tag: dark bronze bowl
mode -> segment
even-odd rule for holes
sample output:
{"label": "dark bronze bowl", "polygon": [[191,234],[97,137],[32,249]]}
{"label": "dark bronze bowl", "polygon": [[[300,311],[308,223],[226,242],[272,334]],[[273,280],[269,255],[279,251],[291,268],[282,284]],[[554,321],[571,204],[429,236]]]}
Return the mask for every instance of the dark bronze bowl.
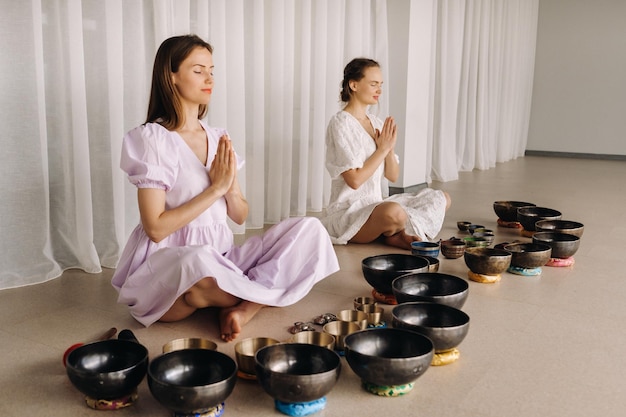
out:
{"label": "dark bronze bowl", "polygon": [[66,372],[72,384],[82,393],[92,398],[100,400],[114,400],[130,395],[146,375],[148,364],[148,352],[146,348],[138,343],[126,340],[112,339],[83,345],[73,350],[67,357]]}
{"label": "dark bronze bowl", "polygon": [[518,209],[517,219],[526,231],[536,231],[535,223],[541,220],[559,220],[562,216],[561,212],[550,208],[542,207],[523,207]]}
{"label": "dark bronze bowl", "polygon": [[551,232],[566,233],[574,235],[580,238],[582,237],[584,230],[584,225],[579,222],[567,220],[542,220],[537,222],[536,223],[536,230],[539,231]]}
{"label": "dark bronze bowl", "polygon": [[536,206],[535,204],[526,202],[518,201],[497,201],[493,203],[493,208],[497,216],[502,220],[508,222],[514,222],[518,221],[517,216],[518,208],[523,207]]}
{"label": "dark bronze bowl", "polygon": [[362,264],[362,272],[367,282],[376,290],[384,294],[392,294],[392,281],[399,276],[410,273],[424,272],[428,272],[429,267],[429,263],[427,259],[423,257],[406,254],[386,254],[373,256],[363,259]]}
{"label": "dark bronze bowl", "polygon": [[466,264],[471,271],[477,274],[492,275],[498,275],[506,271],[510,265],[512,256],[511,252],[505,250],[483,247],[473,247],[465,249],[464,258]]}
{"label": "dark bronze bowl", "polygon": [[469,293],[469,284],[463,279],[453,275],[435,272],[429,272],[425,273],[420,273],[403,275],[395,279],[392,284],[393,293],[396,299],[399,304],[409,302],[422,301],[438,303],[448,305],[456,308],[460,308],[464,305]]}
{"label": "dark bronze bowl", "polygon": [[503,245],[503,249],[512,253],[511,264],[513,266],[521,268],[536,268],[545,265],[550,259],[552,250],[550,246],[546,244],[536,243],[511,243]]}
{"label": "dark bronze bowl", "polygon": [[157,401],[170,410],[179,414],[201,414],[221,404],[233,391],[237,378],[237,363],[227,355],[218,351],[203,349],[183,349],[164,354],[152,360],[148,369],[148,381],[150,392]]}
{"label": "dark bronze bowl", "polygon": [[463,254],[467,245],[462,239],[452,238],[447,240],[443,240],[441,243],[441,251],[444,256],[449,259],[455,259],[460,258]]}
{"label": "dark bronze bowl", "polygon": [[274,399],[288,403],[310,402],[324,397],[335,385],[339,377],[341,369],[341,360],[337,353],[323,346],[301,343],[281,343],[260,348],[256,353],[255,362],[257,379],[265,391]]}
{"label": "dark bronze bowl", "polygon": [[429,338],[433,342],[435,353],[441,353],[449,351],[457,347],[465,338],[469,330],[469,316],[461,310],[446,305],[426,302],[411,302],[398,305],[392,309],[392,321],[394,328],[401,328],[417,332]]}
{"label": "dark bronze bowl", "polygon": [[372,384],[386,386],[402,385],[414,382],[429,368],[434,354],[434,349],[432,341],[421,334],[404,329],[384,328],[372,328],[349,334],[345,340],[345,357],[352,370],[364,381]]}
{"label": "dark bronze bowl", "polygon": [[532,239],[534,243],[540,243],[549,245],[552,249],[551,256],[553,258],[568,258],[574,255],[578,250],[580,243],[580,238],[574,235],[565,233],[547,232],[537,232],[533,235]]}

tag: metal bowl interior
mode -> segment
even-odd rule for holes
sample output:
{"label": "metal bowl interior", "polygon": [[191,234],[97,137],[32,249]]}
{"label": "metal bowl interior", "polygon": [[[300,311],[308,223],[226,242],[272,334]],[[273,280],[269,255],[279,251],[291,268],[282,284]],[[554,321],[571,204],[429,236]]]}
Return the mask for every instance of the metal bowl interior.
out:
{"label": "metal bowl interior", "polygon": [[534,243],[540,243],[549,245],[552,249],[551,256],[553,258],[559,258],[564,259],[573,256],[579,248],[580,242],[580,237],[571,234],[552,232],[537,232],[533,235],[532,239]]}
{"label": "metal bowl interior", "polygon": [[474,247],[472,248],[467,248],[464,254],[464,259],[466,264],[471,271],[477,274],[492,275],[497,275],[506,271],[510,265],[512,256],[511,252],[505,250],[485,247]]}
{"label": "metal bowl interior", "polygon": [[289,340],[290,343],[305,343],[312,344],[328,348],[328,349],[333,350],[335,347],[335,337],[332,335],[327,333],[316,331],[304,331],[294,334]]}
{"label": "metal bowl interior", "polygon": [[511,264],[513,266],[523,268],[536,268],[545,265],[550,259],[552,250],[550,246],[546,244],[536,243],[523,243],[512,243],[503,245],[503,249],[512,253]]}
{"label": "metal bowl interior", "polygon": [[391,282],[397,277],[408,273],[423,272],[428,272],[429,264],[428,260],[423,257],[406,254],[385,254],[368,257],[362,260],[362,272],[367,282],[376,290],[384,294],[392,294]]}
{"label": "metal bowl interior", "polygon": [[518,208],[523,207],[536,206],[536,204],[526,202],[518,201],[495,201],[493,204],[493,208],[497,216],[502,220],[508,222],[513,222],[517,221],[517,212]]}
{"label": "metal bowl interior", "polygon": [[346,337],[345,356],[350,367],[363,381],[378,385],[399,385],[411,383],[418,379],[430,366],[434,353],[433,341],[423,335],[409,330],[393,328],[369,328],[352,334]]}
{"label": "metal bowl interior", "polygon": [[535,223],[537,231],[565,233],[571,234],[579,237],[582,237],[584,230],[584,225],[580,222],[568,220],[541,220]]}
{"label": "metal bowl interior", "polygon": [[457,308],[461,308],[467,299],[469,292],[469,286],[468,282],[461,278],[453,275],[442,273],[429,273],[408,274],[399,277],[394,280],[392,284],[393,292],[398,303],[402,303],[418,301],[424,301],[445,304]]}
{"label": "metal bowl interior", "polygon": [[339,355],[330,349],[312,344],[298,343],[282,343],[265,347],[257,351],[255,358],[257,379],[265,391],[274,399],[289,403],[309,402],[322,398],[334,387],[339,377],[341,369],[341,361]]}
{"label": "metal bowl interior", "polygon": [[280,341],[272,338],[264,337],[254,337],[241,340],[235,344],[235,356],[239,370],[250,375],[255,375],[255,355],[258,350],[263,347],[280,343]]}
{"label": "metal bowl interior", "polygon": [[83,345],[73,350],[67,357],[66,372],[72,384],[82,393],[94,399],[111,400],[120,398],[130,394],[140,383],[146,375],[148,364],[148,351],[142,344],[126,340],[112,339]]}
{"label": "metal bowl interior", "polygon": [[353,310],[345,309],[347,310],[342,310],[338,312],[336,316],[340,321],[356,323],[362,329],[367,328],[368,322],[368,314],[363,311]]}
{"label": "metal bowl interior", "polygon": [[162,349],[163,353],[184,349],[202,349],[217,350],[217,344],[210,340],[202,338],[179,338],[171,341],[165,344]]}
{"label": "metal bowl interior", "polygon": [[183,349],[164,354],[151,361],[148,370],[148,382],[151,393],[156,400],[168,409],[181,414],[203,413],[220,404],[229,396],[234,388],[237,378],[237,366],[234,360],[227,355],[218,351],[203,349]]}
{"label": "metal bowl interior", "polygon": [[523,207],[518,209],[517,216],[517,221],[520,222],[525,231],[536,231],[536,222],[542,220],[557,220],[561,219],[562,215],[560,211],[550,208],[533,206],[535,207]]}
{"label": "metal bowl interior", "polygon": [[470,320],[469,316],[461,310],[445,305],[426,302],[412,302],[398,305],[392,311],[392,320],[394,328],[403,328],[417,332],[427,337],[433,342],[434,348],[437,353],[445,352],[457,347],[464,339],[468,333]]}

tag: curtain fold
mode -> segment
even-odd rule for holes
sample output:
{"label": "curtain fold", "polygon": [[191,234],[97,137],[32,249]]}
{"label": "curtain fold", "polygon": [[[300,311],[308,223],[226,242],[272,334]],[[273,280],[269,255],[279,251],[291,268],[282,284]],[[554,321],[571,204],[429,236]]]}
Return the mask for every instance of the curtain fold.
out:
{"label": "curtain fold", "polygon": [[[329,196],[329,178],[324,166],[325,128],[330,117],[340,109],[339,95],[343,66],[355,56],[368,56],[380,62],[384,73],[391,65],[388,50],[399,47],[388,42],[390,24],[386,9],[391,0],[152,0],[137,2],[118,0],[32,0],[24,2],[1,0],[0,27],[3,56],[0,60],[0,120],[4,126],[0,170],[0,229],[4,235],[0,245],[0,289],[33,284],[54,278],[70,267],[96,273],[103,267],[114,267],[129,234],[139,221],[135,190],[118,166],[123,133],[145,121],[154,54],[164,38],[194,32],[214,45],[216,87],[207,118],[208,124],[227,128],[238,152],[247,160],[239,179],[252,209],[244,226],[231,225],[236,233],[324,209]],[[432,126],[428,147],[427,178],[447,181],[456,179],[460,170],[483,169],[524,154],[530,109],[538,0],[432,0],[436,6],[435,36],[432,51],[432,104],[428,114]],[[385,118],[392,97],[385,93],[374,112]],[[389,82],[414,85],[410,79]],[[406,1],[407,15],[414,1]]]}
{"label": "curtain fold", "polygon": [[504,162],[524,155],[527,137],[532,88],[538,11],[538,0],[439,0],[438,5],[437,38],[434,50],[436,64],[434,81],[435,95],[430,117],[433,125],[433,134],[429,139],[432,149],[430,178],[442,181],[456,180],[460,171],[492,168],[499,162]]}

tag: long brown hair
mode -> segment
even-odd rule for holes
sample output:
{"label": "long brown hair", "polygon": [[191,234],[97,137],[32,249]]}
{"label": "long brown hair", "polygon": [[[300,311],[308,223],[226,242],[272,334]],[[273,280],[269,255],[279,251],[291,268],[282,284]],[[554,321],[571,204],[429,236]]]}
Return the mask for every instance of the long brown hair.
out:
{"label": "long brown hair", "polygon": [[[151,89],[146,122],[158,122],[169,130],[176,130],[184,124],[184,115],[180,96],[172,81],[172,74],[177,72],[181,64],[196,47],[206,48],[212,54],[213,50],[211,45],[195,35],[184,35],[169,38],[162,42],[156,54],[153,69]],[[203,118],[207,112],[207,105],[199,105],[198,119]]]}

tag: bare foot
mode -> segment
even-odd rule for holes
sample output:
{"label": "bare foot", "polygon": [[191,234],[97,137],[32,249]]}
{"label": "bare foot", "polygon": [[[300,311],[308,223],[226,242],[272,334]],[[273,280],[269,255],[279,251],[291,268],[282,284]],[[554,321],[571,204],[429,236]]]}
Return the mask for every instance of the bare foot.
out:
{"label": "bare foot", "polygon": [[404,230],[390,236],[384,236],[383,239],[384,243],[390,246],[398,247],[404,249],[411,250],[411,243],[417,241],[421,241],[421,239],[417,236],[406,234]]}
{"label": "bare foot", "polygon": [[244,325],[248,323],[252,318],[263,306],[263,305],[258,304],[247,301],[243,301],[234,306],[222,308],[219,314],[221,338],[226,342],[232,341],[238,337]]}

